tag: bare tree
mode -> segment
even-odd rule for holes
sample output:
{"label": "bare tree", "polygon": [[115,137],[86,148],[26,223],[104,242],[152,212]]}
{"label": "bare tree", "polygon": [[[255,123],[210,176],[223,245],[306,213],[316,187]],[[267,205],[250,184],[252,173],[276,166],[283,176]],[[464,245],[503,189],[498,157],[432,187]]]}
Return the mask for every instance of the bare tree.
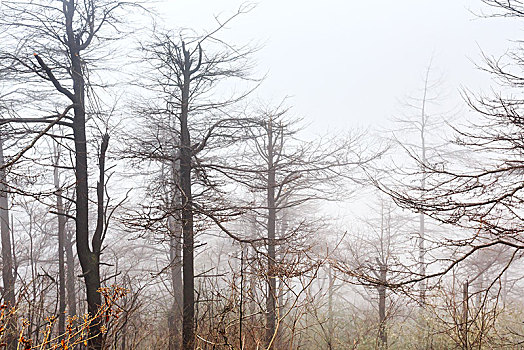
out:
{"label": "bare tree", "polygon": [[[220,223],[220,209],[216,210],[207,207],[208,203],[219,203],[220,201],[210,200],[212,193],[218,191],[218,187],[209,174],[203,160],[210,151],[230,142],[235,139],[234,132],[240,128],[241,122],[238,118],[229,114],[231,106],[243,99],[250,90],[243,94],[227,97],[219,96],[216,86],[222,81],[230,79],[248,80],[249,63],[248,59],[253,50],[248,47],[234,47],[221,41],[215,35],[236,16],[249,11],[249,7],[241,7],[235,14],[223,22],[219,22],[217,29],[203,35],[188,35],[183,32],[177,34],[170,32],[156,34],[151,44],[142,46],[147,60],[153,70],[150,75],[151,83],[146,83],[147,87],[159,95],[151,97],[158,100],[148,110],[141,106],[137,107],[146,113],[166,117],[170,122],[163,121],[152,127],[156,132],[152,140],[144,139],[141,134],[136,140],[140,146],[134,154],[139,157],[151,158],[168,164],[171,190],[157,218],[149,216],[147,225],[151,225],[151,221],[161,222],[167,219],[172,241],[171,259],[170,263],[173,267],[173,286],[175,290],[180,287],[176,271],[176,261],[180,255],[177,251],[177,233],[175,220],[180,224],[182,236],[182,280],[183,292],[182,349],[193,349],[195,340],[195,288],[194,284],[195,214],[202,220],[216,220]],[[162,145],[169,145],[170,149],[161,149]]]}
{"label": "bare tree", "polygon": [[[88,135],[86,131],[86,123],[89,117],[90,101],[96,97],[89,81],[90,63],[96,61],[92,49],[103,44],[107,30],[111,31],[118,20],[117,14],[124,3],[100,0],[91,0],[83,2],[72,0],[62,0],[50,4],[43,1],[30,2],[14,1],[2,1],[1,26],[9,30],[9,41],[16,47],[23,42],[23,50],[6,52],[2,54],[17,63],[11,69],[12,74],[22,79],[33,88],[48,91],[50,86],[62,98],[57,100],[61,104],[69,106],[55,118],[12,118],[3,122],[32,123],[48,124],[37,136],[35,140],[43,136],[55,125],[59,124],[72,128],[75,154],[75,203],[76,245],[85,283],[89,315],[95,318],[102,303],[100,292],[100,256],[105,229],[104,208],[104,192],[105,182],[104,171],[105,155],[109,139],[106,134],[102,138],[99,161],[100,174],[97,190],[97,226],[93,233],[90,246],[89,213],[88,160]],[[89,347],[95,349],[102,348],[101,319],[97,319],[90,327]],[[30,149],[36,141],[32,141],[24,150]],[[73,110],[73,117],[67,116],[69,110]],[[12,158],[11,163],[17,161],[21,156]]]}
{"label": "bare tree", "polygon": [[[422,87],[416,94],[408,96],[405,103],[406,111],[404,116],[395,118],[396,123],[402,128],[394,131],[394,137],[399,146],[406,151],[408,155],[417,165],[420,176],[420,188],[423,193],[426,189],[427,165],[441,161],[449,148],[445,145],[450,143],[445,139],[446,130],[445,126],[450,122],[449,111],[442,112],[441,104],[446,101],[442,93],[442,79],[435,76],[435,69],[433,65],[433,58],[431,58],[424,72],[422,79]],[[426,257],[427,250],[432,248],[427,246],[433,240],[425,235],[433,233],[429,230],[425,214],[421,212],[419,213],[418,242],[419,275],[422,277],[426,275],[426,268],[427,264]],[[425,304],[427,285],[427,281],[424,279],[419,282],[419,298],[421,305]],[[399,172],[405,175],[406,169],[393,169],[388,172]],[[418,139],[416,142],[411,141],[416,135]]]}
{"label": "bare tree", "polygon": [[[364,220],[364,226],[360,228],[353,227],[353,232],[348,233],[348,240],[342,243],[345,249],[340,249],[334,257],[334,267],[343,273],[342,278],[349,275],[358,280],[352,282],[365,287],[366,293],[359,293],[365,300],[375,306],[374,308],[378,314],[378,322],[376,342],[378,348],[388,348],[388,329],[391,325],[395,316],[398,316],[398,300],[390,286],[406,275],[411,276],[411,270],[418,270],[418,259],[410,256],[410,222],[414,220],[408,216],[401,214],[390,200],[377,196],[376,202],[368,209],[374,216],[368,215]],[[414,297],[408,292],[408,297]]]}
{"label": "bare tree", "polygon": [[[297,266],[304,268],[303,273],[309,272],[307,266],[316,266],[315,262],[307,261],[297,264],[297,257],[307,255],[314,241],[311,236],[317,226],[315,222],[318,218],[307,219],[303,217],[292,218],[289,214],[291,210],[297,211],[305,205],[320,205],[322,200],[336,200],[342,191],[333,184],[353,181],[359,177],[358,166],[363,165],[378,156],[379,152],[374,153],[370,150],[366,152],[360,150],[362,134],[344,138],[325,138],[308,142],[300,140],[298,136],[299,126],[297,121],[287,116],[288,109],[281,106],[274,108],[261,108],[253,113],[251,127],[246,129],[248,133],[245,143],[245,151],[233,162],[229,158],[227,165],[229,176],[250,192],[262,196],[251,203],[244,204],[255,212],[256,221],[265,231],[264,237],[251,237],[250,242],[255,243],[260,240],[264,243],[266,251],[264,273],[267,279],[266,296],[266,333],[265,340],[267,348],[278,347],[278,313],[283,311],[278,304],[284,292],[277,287],[278,279],[282,282],[288,271],[294,269],[293,275],[298,276]],[[293,288],[282,283],[286,290]],[[277,232],[280,225],[281,233]]]}
{"label": "bare tree", "polygon": [[[484,287],[485,291],[500,287],[500,280],[509,266],[519,260],[524,247],[522,217],[522,125],[523,101],[519,90],[522,86],[522,53],[519,49],[499,58],[485,57],[485,64],[482,68],[494,77],[502,92],[495,92],[491,95],[477,95],[468,91],[463,92],[466,102],[476,114],[475,120],[454,128],[455,135],[454,148],[466,155],[460,163],[443,157],[439,162],[419,162],[421,170],[404,176],[403,186],[387,185],[383,181],[379,186],[394,199],[399,206],[421,213],[454,228],[439,242],[439,248],[445,251],[437,262],[444,267],[434,268],[432,272],[419,277],[408,276],[401,284],[419,282],[425,279],[442,276],[455,270],[457,266],[472,263],[480,252],[499,247],[506,254],[498,254],[499,270]],[[524,9],[520,3],[508,1],[483,1],[501,11],[494,16],[522,17]],[[423,185],[413,185],[414,177],[426,179]],[[471,343],[467,338],[464,344]]]}

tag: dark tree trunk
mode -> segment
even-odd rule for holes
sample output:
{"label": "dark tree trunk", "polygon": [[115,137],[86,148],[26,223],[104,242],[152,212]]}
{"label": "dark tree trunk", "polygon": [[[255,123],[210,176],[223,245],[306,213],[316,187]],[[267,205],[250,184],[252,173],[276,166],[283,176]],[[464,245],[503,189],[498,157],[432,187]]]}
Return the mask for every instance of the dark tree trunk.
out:
{"label": "dark tree trunk", "polygon": [[[85,284],[88,310],[90,317],[88,349],[102,349],[101,320],[98,313],[101,304],[100,285],[100,268],[99,263],[102,246],[104,227],[104,161],[109,137],[104,135],[100,152],[100,180],[97,186],[98,213],[97,224],[90,245],[89,240],[89,209],[88,164],[86,126],[86,110],[85,105],[86,83],[84,77],[86,61],[81,57],[81,53],[87,49],[103,24],[110,21],[112,11],[119,7],[123,3],[118,3],[109,10],[96,0],[87,0],[82,2],[75,0],[60,0],[60,7],[55,8],[62,12],[63,18],[42,17],[40,27],[33,28],[43,32],[45,37],[51,33],[64,49],[68,62],[67,66],[49,67],[36,52],[34,55],[40,67],[34,69],[37,75],[52,83],[55,89],[69,99],[72,103],[61,117],[62,119],[72,106],[74,113],[73,120],[64,124],[72,127],[73,133],[75,157],[74,171],[75,175],[75,224],[76,246]],[[72,85],[72,89],[62,85],[63,73],[69,74]],[[64,27],[63,33],[57,36],[54,27],[58,23],[62,23]],[[40,18],[36,12],[22,12],[34,18]],[[61,72],[59,78],[52,72],[55,68]],[[71,284],[69,289],[71,294],[74,288]],[[45,22],[47,20],[53,21],[52,25]],[[65,291],[61,287],[61,297]],[[71,272],[74,266],[69,263]],[[62,281],[65,272],[61,271]],[[72,252],[68,252],[68,256],[72,257]],[[59,307],[63,312],[63,303]],[[27,4],[32,6],[32,1]],[[95,18],[99,19],[97,24]],[[51,9],[51,4],[47,9]]]}
{"label": "dark tree trunk", "polygon": [[267,275],[268,280],[266,302],[266,345],[270,345],[276,331],[276,307],[275,303],[277,295],[276,290],[275,261],[276,256],[275,247],[276,219],[275,188],[275,170],[273,162],[274,155],[273,142],[272,123],[269,119],[267,128],[268,138],[267,150],[268,172],[267,195],[268,214],[267,231],[268,262]]}
{"label": "dark tree trunk", "polygon": [[469,344],[468,334],[469,330],[469,319],[468,321],[469,315],[469,282],[467,279],[463,286],[463,314],[461,325],[462,335],[462,349],[466,350],[470,349]]}
{"label": "dark tree trunk", "polygon": [[[75,114],[73,124],[76,156],[75,163],[76,187],[76,238],[77,252],[80,262],[86,288],[88,311],[90,317],[95,317],[101,304],[101,296],[99,292],[100,285],[99,260],[99,251],[92,252],[89,246],[89,216],[88,212],[89,204],[88,196],[87,161],[87,153],[85,127],[85,112],[83,102],[84,92],[83,78],[80,75],[80,61],[77,65],[73,64],[73,76],[78,76],[75,80],[75,94],[78,98],[78,103],[82,105],[74,108]],[[90,349],[102,349],[102,339],[100,331],[100,318],[97,318],[91,325],[89,333],[90,338],[89,345]]]}
{"label": "dark tree trunk", "polygon": [[[15,281],[11,237],[9,221],[8,195],[7,194],[6,174],[5,169],[0,169],[0,230],[2,249],[2,278],[4,290],[3,291],[3,300],[9,309],[15,306]],[[10,317],[7,324],[6,337],[7,349],[12,350],[17,349],[16,332],[16,324],[13,318]],[[4,165],[3,142],[2,137],[0,134],[0,166]]]}
{"label": "dark tree trunk", "polygon": [[182,200],[181,216],[182,222],[183,246],[183,350],[194,350],[194,307],[194,240],[191,179],[192,159],[192,151],[188,123],[189,101],[190,83],[191,63],[190,54],[183,45],[184,60],[182,96],[180,119],[180,129],[181,133],[180,146],[180,184]]}
{"label": "dark tree trunk", "polygon": [[[73,130],[75,149],[76,203],[76,240],[77,252],[82,270],[86,291],[88,310],[89,315],[94,319],[89,328],[89,334],[88,349],[102,349],[101,318],[96,316],[101,305],[101,297],[99,290],[101,286],[100,279],[99,261],[101,245],[101,236],[100,215],[104,215],[99,211],[102,204],[98,195],[98,216],[97,226],[92,241],[92,251],[89,246],[89,216],[87,148],[85,104],[85,82],[83,74],[79,43],[73,28],[73,18],[75,11],[75,1],[64,1],[64,10],[67,41],[71,62],[71,75],[73,82],[73,95],[74,109]],[[103,187],[103,164],[100,164],[101,170],[101,180],[98,185]],[[102,154],[106,152],[101,150],[100,160],[103,160]],[[99,195],[101,188],[97,188]]]}

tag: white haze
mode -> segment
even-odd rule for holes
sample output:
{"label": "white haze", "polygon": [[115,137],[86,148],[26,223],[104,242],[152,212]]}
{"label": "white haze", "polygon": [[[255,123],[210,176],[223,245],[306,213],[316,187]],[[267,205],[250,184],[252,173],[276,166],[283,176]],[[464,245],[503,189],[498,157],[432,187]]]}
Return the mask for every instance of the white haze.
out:
{"label": "white haze", "polygon": [[[503,54],[510,45],[509,38],[518,38],[521,30],[518,21],[496,18],[479,18],[483,10],[486,15],[490,9],[479,1],[467,0],[449,0],[433,1],[425,0],[333,1],[265,0],[257,3],[253,11],[236,19],[228,26],[229,30],[222,33],[227,42],[240,44],[252,42],[263,46],[257,57],[257,68],[260,76],[269,73],[258,93],[261,99],[277,102],[288,95],[295,114],[303,116],[315,131],[347,129],[357,127],[382,126],[402,107],[399,99],[417,92],[422,83],[422,77],[429,61],[433,56],[433,67],[442,75],[444,91],[460,104],[460,88],[469,88],[475,91],[489,88],[489,77],[476,68],[474,64],[482,64],[481,49],[494,56]],[[226,18],[246,2],[233,0],[170,0],[157,5],[159,12],[169,25],[204,30],[216,28],[215,16]]]}

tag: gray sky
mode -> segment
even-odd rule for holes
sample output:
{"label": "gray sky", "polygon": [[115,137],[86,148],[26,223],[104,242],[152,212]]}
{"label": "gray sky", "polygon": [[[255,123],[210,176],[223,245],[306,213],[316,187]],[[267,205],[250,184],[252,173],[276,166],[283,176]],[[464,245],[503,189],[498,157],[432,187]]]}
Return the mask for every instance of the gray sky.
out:
{"label": "gray sky", "polygon": [[[437,72],[443,76],[443,88],[457,102],[460,85],[476,91],[488,88],[488,76],[476,70],[472,61],[480,63],[480,47],[488,54],[500,55],[512,45],[508,39],[519,39],[520,29],[518,21],[509,19],[480,19],[470,12],[491,11],[479,0],[378,0],[374,1],[332,0],[327,1],[262,0],[252,12],[234,21],[222,37],[238,45],[251,41],[265,44],[257,56],[259,71],[270,73],[257,94],[262,99],[278,102],[285,96],[291,96],[290,104],[294,106],[294,113],[302,116],[316,129],[347,129],[358,126],[379,125],[398,112],[401,104],[398,100],[422,87],[422,76],[431,56]],[[244,2],[233,0],[172,0],[159,7],[167,22],[174,27],[189,27],[197,30],[214,28],[214,13],[225,18]]]}

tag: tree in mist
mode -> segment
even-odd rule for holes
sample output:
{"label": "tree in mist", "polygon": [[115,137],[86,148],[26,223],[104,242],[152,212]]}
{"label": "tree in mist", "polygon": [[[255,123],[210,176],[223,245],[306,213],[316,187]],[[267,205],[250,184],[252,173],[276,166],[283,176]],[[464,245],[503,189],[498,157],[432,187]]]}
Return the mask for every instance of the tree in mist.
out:
{"label": "tree in mist", "polygon": [[[475,113],[475,119],[464,125],[454,127],[455,136],[454,149],[468,155],[460,163],[444,157],[440,162],[420,162],[421,171],[405,177],[403,186],[390,186],[383,183],[381,188],[393,198],[398,205],[424,214],[444,224],[457,227],[438,244],[445,252],[439,260],[445,265],[424,276],[406,278],[409,283],[427,278],[440,276],[452,271],[454,267],[474,262],[476,254],[498,247],[506,247],[507,253],[499,255],[501,271],[492,277],[492,281],[483,287],[487,291],[501,286],[495,281],[500,280],[509,265],[519,260],[524,247],[522,217],[522,155],[523,147],[522,140],[523,126],[522,119],[523,107],[520,89],[522,85],[522,52],[520,48],[500,58],[485,57],[483,69],[493,76],[499,85],[500,92],[494,92],[490,95],[481,95],[466,91],[464,95],[466,102]],[[507,1],[483,1],[499,11],[495,16],[521,17],[524,9],[521,4]],[[412,178],[421,176],[425,179],[424,186],[413,185]]]}
{"label": "tree in mist", "polygon": [[[158,116],[148,129],[153,130],[153,139],[138,139],[139,146],[137,156],[157,160],[167,165],[168,183],[168,198],[156,213],[156,219],[149,215],[146,221],[167,222],[172,242],[171,263],[175,268],[179,254],[177,241],[179,237],[175,225],[181,225],[182,251],[182,284],[183,288],[182,349],[193,349],[195,340],[195,289],[194,282],[195,216],[200,220],[211,220],[219,223],[224,215],[228,217],[227,208],[221,208],[220,185],[213,178],[210,170],[206,165],[208,154],[214,150],[225,148],[236,139],[235,135],[242,125],[242,120],[229,114],[232,106],[244,98],[245,94],[230,96],[219,94],[217,88],[223,80],[249,80],[248,59],[253,50],[248,47],[234,47],[221,41],[215,37],[219,30],[237,16],[250,9],[242,6],[236,14],[220,24],[217,29],[204,35],[190,35],[182,32],[178,35],[172,32],[156,34],[151,44],[143,45],[146,60],[151,66],[149,77],[152,82],[145,85],[155,93],[150,98],[152,104],[150,110],[138,107],[146,113]],[[174,269],[173,287],[178,288],[179,282]]]}
{"label": "tree in mist", "polygon": [[[398,140],[399,136],[394,136],[405,150],[406,149],[419,165],[421,177],[420,182],[420,188],[423,192],[426,187],[426,168],[429,162],[434,161],[438,156],[439,152],[443,152],[442,139],[437,142],[430,140],[436,129],[442,129],[444,122],[442,117],[431,111],[440,102],[439,89],[441,84],[441,80],[433,78],[432,58],[425,71],[423,79],[423,86],[420,92],[420,96],[411,96],[406,103],[408,108],[413,111],[413,115],[396,118],[396,122],[402,127],[403,134],[403,138],[406,138],[405,133],[412,130],[418,133],[418,142],[409,142],[405,140]],[[419,213],[418,246],[419,273],[422,278],[426,275],[426,233],[427,227],[425,216],[423,212]],[[427,282],[423,279],[419,284],[420,294],[420,303],[424,306],[427,286]]]}
{"label": "tree in mist", "polygon": [[[150,33],[135,38],[140,47],[128,45],[127,26],[136,14],[122,11],[125,6],[140,8],[139,3],[104,0],[0,0],[0,230],[2,280],[1,299],[0,337],[9,350],[20,348],[159,349],[295,349],[514,348],[523,342],[522,311],[515,305],[522,282],[523,230],[522,161],[524,133],[522,129],[522,51],[514,51],[499,60],[487,57],[484,69],[497,78],[503,92],[487,95],[463,94],[477,116],[469,125],[453,126],[458,139],[442,148],[440,122],[433,106],[435,91],[430,66],[425,72],[421,93],[407,103],[405,116],[398,120],[402,132],[392,131],[398,147],[388,154],[373,133],[310,135],[302,119],[293,117],[286,99],[278,106],[249,100],[260,80],[252,78],[254,48],[233,45],[222,35],[233,19],[251,9],[247,4],[225,20],[217,16],[215,29],[200,34],[189,29],[164,30],[155,17]],[[524,8],[519,2],[482,0],[504,16],[523,17]],[[383,198],[367,207],[379,186],[398,206]],[[108,195],[129,193],[123,205],[113,205]],[[351,220],[358,213],[365,217],[355,225]],[[108,285],[114,285],[113,298],[107,296]],[[71,346],[71,334],[77,334],[79,342]],[[457,162],[455,152],[468,155]],[[120,220],[107,225],[114,213]],[[75,278],[83,279],[84,286],[76,286]],[[136,27],[147,26],[141,17]],[[113,159],[113,146],[121,151]],[[121,181],[108,181],[113,173]],[[114,119],[126,115],[117,126]],[[337,210],[343,218],[331,218]],[[115,95],[122,103],[110,102]]]}
{"label": "tree in mist", "polygon": [[262,236],[251,237],[251,243],[263,239],[267,254],[264,274],[266,279],[266,329],[265,342],[267,347],[278,347],[278,326],[282,320],[282,307],[279,303],[280,294],[284,292],[277,287],[277,280],[283,282],[287,275],[299,276],[301,268],[304,274],[316,265],[310,261],[299,261],[307,257],[315,238],[312,234],[316,229],[314,221],[319,219],[302,217],[293,218],[293,211],[297,212],[304,209],[307,205],[316,206],[324,200],[335,200],[342,192],[334,184],[350,183],[359,177],[358,167],[377,157],[381,152],[362,151],[360,142],[363,135],[355,135],[345,138],[323,138],[310,142],[300,140],[298,134],[300,130],[299,121],[288,116],[288,109],[281,106],[274,108],[261,108],[249,114],[253,116],[252,126],[246,129],[248,133],[245,139],[245,151],[239,155],[234,162],[229,162],[229,176],[255,196],[255,201],[245,204],[255,212],[255,225],[260,225],[266,233]]}
{"label": "tree in mist", "polygon": [[378,196],[376,201],[369,207],[369,212],[374,213],[364,219],[362,228],[356,225],[348,235],[347,245],[335,255],[335,268],[343,274],[357,279],[359,284],[365,287],[366,294],[360,293],[364,299],[373,304],[378,316],[378,323],[376,339],[377,347],[382,348],[388,348],[388,329],[393,321],[399,306],[398,297],[394,297],[390,285],[395,283],[400,277],[411,274],[410,270],[416,269],[418,260],[409,261],[407,252],[411,249],[409,236],[410,218],[404,214],[399,213],[393,202],[385,198]]}
{"label": "tree in mist", "polygon": [[[180,347],[181,341],[182,309],[183,304],[182,285],[182,241],[180,211],[180,192],[177,186],[179,183],[178,132],[170,114],[163,115],[152,123],[151,117],[157,113],[151,113],[145,125],[140,127],[140,136],[132,141],[131,147],[134,151],[125,150],[125,157],[132,156],[135,169],[143,169],[141,164],[146,163],[147,171],[151,173],[144,190],[150,200],[146,203],[141,203],[145,210],[132,216],[126,225],[139,233],[142,238],[153,234],[154,240],[160,244],[167,242],[168,265],[165,269],[169,276],[169,286],[172,299],[171,306],[168,311],[169,349],[176,349]],[[154,107],[149,106],[147,110],[151,112]],[[156,208],[154,213],[148,212],[152,208]],[[166,150],[159,153],[159,149]],[[157,151],[151,150],[153,146]],[[160,163],[156,167],[154,163]]]}
{"label": "tree in mist", "polygon": [[[100,292],[100,257],[105,230],[104,195],[105,184],[104,163],[109,138],[106,133],[102,138],[99,157],[100,174],[97,189],[97,224],[92,236],[89,230],[89,210],[90,206],[88,180],[88,135],[86,131],[86,124],[91,112],[92,102],[96,98],[89,74],[91,64],[95,64],[104,54],[97,53],[95,49],[103,46],[107,36],[119,20],[116,16],[123,4],[110,1],[94,0],[79,2],[72,0],[62,0],[54,3],[38,2],[2,1],[0,25],[8,30],[7,42],[13,45],[2,55],[17,63],[9,69],[13,78],[26,83],[26,89],[45,91],[61,97],[54,104],[63,104],[63,112],[51,118],[13,118],[8,122],[17,123],[40,123],[48,125],[36,137],[41,137],[55,125],[61,124],[72,129],[74,146],[75,202],[76,247],[83,273],[86,290],[88,309],[90,316],[95,318],[102,303]],[[89,348],[102,349],[101,317],[90,325]],[[15,50],[20,43],[24,43],[20,50]],[[67,114],[70,110],[74,111],[72,118]],[[91,235],[91,247],[89,241]]]}

